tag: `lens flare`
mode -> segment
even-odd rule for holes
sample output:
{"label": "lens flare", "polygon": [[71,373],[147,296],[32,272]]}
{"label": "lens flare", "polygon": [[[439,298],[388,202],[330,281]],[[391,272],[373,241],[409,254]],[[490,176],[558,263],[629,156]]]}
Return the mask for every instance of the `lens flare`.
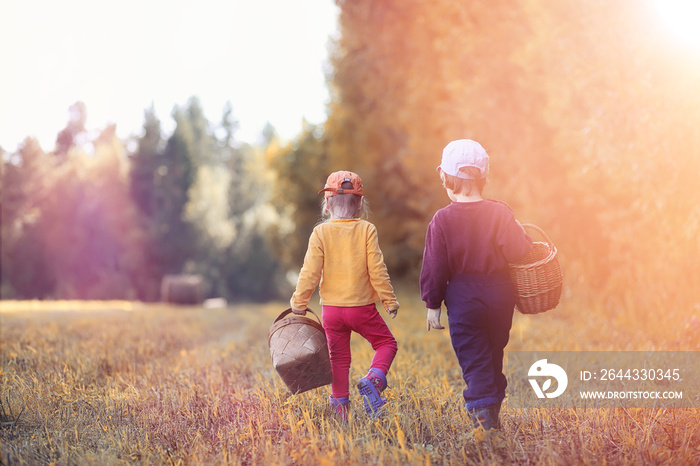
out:
{"label": "lens flare", "polygon": [[700,3],[695,0],[654,0],[654,5],[661,18],[676,36],[686,42],[695,46],[700,50],[700,27],[697,26],[700,22]]}

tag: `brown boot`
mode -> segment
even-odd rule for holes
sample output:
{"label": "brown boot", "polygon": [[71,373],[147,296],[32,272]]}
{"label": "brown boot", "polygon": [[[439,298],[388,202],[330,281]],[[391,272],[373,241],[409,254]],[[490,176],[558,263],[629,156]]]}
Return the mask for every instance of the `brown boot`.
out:
{"label": "brown boot", "polygon": [[485,430],[500,429],[499,415],[500,407],[500,403],[470,410],[470,415],[475,429],[481,427]]}

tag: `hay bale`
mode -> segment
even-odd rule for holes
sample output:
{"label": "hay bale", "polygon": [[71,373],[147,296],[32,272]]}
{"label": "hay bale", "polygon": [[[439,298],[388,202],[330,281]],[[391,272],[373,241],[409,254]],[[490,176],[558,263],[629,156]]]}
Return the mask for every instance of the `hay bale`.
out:
{"label": "hay bale", "polygon": [[200,275],[193,275],[180,274],[176,275],[165,275],[162,280],[161,287],[161,301],[174,304],[186,304],[195,305],[202,304],[204,296],[204,278]]}
{"label": "hay bale", "polygon": [[228,303],[226,299],[220,297],[218,298],[212,298],[204,300],[203,305],[204,309],[222,309],[227,307]]}

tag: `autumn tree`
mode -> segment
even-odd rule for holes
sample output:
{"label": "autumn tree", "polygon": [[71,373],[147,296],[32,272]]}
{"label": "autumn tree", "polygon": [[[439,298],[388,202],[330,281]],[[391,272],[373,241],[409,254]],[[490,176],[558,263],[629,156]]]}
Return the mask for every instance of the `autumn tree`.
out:
{"label": "autumn tree", "polygon": [[288,269],[298,271],[301,267],[310,234],[313,228],[318,222],[321,216],[320,208],[323,197],[317,193],[322,188],[329,173],[338,170],[352,168],[332,165],[326,146],[321,127],[306,124],[297,139],[291,143],[281,143],[279,139],[273,138],[266,147],[266,161],[272,172],[271,183],[271,201],[280,219],[271,234],[274,249],[281,261]]}
{"label": "autumn tree", "polygon": [[[586,280],[597,288],[618,296],[616,300],[643,308],[654,302],[689,298],[676,290],[694,287],[688,279],[700,264],[697,259],[700,248],[700,210],[696,208],[700,199],[691,174],[700,170],[700,101],[696,86],[700,79],[700,55],[680,55],[650,6],[642,7],[631,1],[609,3],[600,1],[578,11],[565,3],[542,11],[539,17],[548,51],[532,55],[539,71],[537,79],[550,90],[546,118],[558,130],[551,149],[564,161],[568,170],[561,174],[559,197],[551,206],[557,217],[562,219],[563,244],[577,253],[577,261],[584,264],[588,272]],[[649,246],[659,244],[674,244],[664,254],[648,255]]]}
{"label": "autumn tree", "polygon": [[45,153],[35,139],[27,138],[16,154],[4,160],[3,181],[3,295],[19,298],[96,299],[133,299],[132,273],[139,268],[139,231],[135,221],[135,209],[129,198],[125,150],[121,141],[116,137],[115,126],[110,125],[94,138],[86,133],[78,140],[64,146],[64,153]]}
{"label": "autumn tree", "polygon": [[57,281],[53,295],[58,298],[75,299],[115,299],[134,298],[131,282],[131,273],[139,267],[136,240],[138,233],[135,220],[135,211],[128,195],[126,156],[123,145],[116,135],[114,126],[109,126],[93,141],[94,153],[89,155],[79,148],[73,148],[66,155],[66,160],[51,172],[43,187],[50,194],[39,200],[41,239],[47,251],[44,265],[56,275]]}
{"label": "autumn tree", "polygon": [[0,236],[2,243],[1,253],[2,269],[1,297],[5,299],[16,298],[41,298],[50,296],[55,287],[57,279],[51,268],[47,266],[45,244],[41,235],[41,228],[39,222],[41,218],[40,201],[49,194],[45,185],[45,181],[54,162],[50,155],[44,152],[35,138],[26,138],[19,148],[16,154],[8,154],[2,161],[2,194],[0,198],[2,217]]}
{"label": "autumn tree", "polygon": [[[555,239],[578,284],[601,290],[614,302],[637,302],[640,306],[672,296],[676,284],[688,285],[700,258],[698,193],[691,178],[700,165],[698,81],[700,57],[678,54],[663,35],[650,5],[642,6],[637,2],[573,1],[477,2],[368,0],[338,1],[340,34],[332,54],[330,114],[322,136],[327,171],[344,167],[361,173],[365,184],[390,270],[410,275],[419,269],[425,227],[434,211],[448,202],[435,173],[443,146],[452,139],[473,138],[481,142],[490,154],[492,171],[485,195],[503,200],[513,207],[521,221],[539,224]],[[666,255],[646,255],[650,244],[658,245],[670,242],[676,246]],[[317,177],[313,161],[307,176]],[[690,306],[687,294],[679,305]]]}
{"label": "autumn tree", "polygon": [[[479,140],[491,154],[496,183],[507,169],[500,166],[525,154],[540,154],[532,148],[550,132],[535,107],[541,94],[527,87],[531,84],[522,78],[524,64],[519,59],[527,50],[530,31],[523,4],[494,2],[341,1],[340,25],[341,35],[332,56],[334,68],[331,85],[332,101],[324,138],[333,164],[343,165],[362,173],[380,234],[389,268],[399,274],[415,274],[420,265],[424,232],[432,212],[447,202],[436,174],[442,148],[449,140],[468,137]],[[508,202],[514,201],[502,190]]]}

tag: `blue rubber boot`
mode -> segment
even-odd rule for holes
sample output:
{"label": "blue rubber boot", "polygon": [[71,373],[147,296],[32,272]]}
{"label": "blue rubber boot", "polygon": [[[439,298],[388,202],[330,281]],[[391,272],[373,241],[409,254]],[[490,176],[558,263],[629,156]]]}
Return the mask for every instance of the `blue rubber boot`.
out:
{"label": "blue rubber boot", "polygon": [[386,403],[386,398],[381,397],[381,393],[387,388],[387,382],[385,374],[380,370],[372,367],[367,374],[359,380],[358,387],[359,392],[363,399],[366,412],[370,415],[379,415],[382,406]]}

